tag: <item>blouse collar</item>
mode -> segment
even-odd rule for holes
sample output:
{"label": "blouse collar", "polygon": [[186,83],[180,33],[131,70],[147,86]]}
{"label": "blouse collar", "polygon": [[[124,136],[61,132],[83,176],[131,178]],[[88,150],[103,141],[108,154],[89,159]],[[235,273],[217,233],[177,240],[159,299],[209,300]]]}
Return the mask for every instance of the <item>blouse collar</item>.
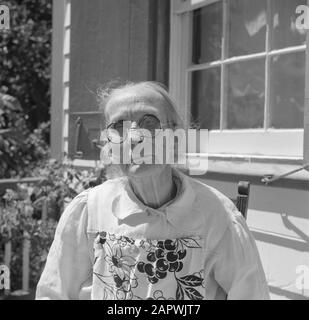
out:
{"label": "blouse collar", "polygon": [[176,197],[164,205],[157,209],[150,208],[142,203],[135,195],[126,178],[121,178],[123,185],[120,192],[112,201],[112,214],[120,220],[125,219],[134,214],[149,211],[157,214],[166,215],[167,220],[174,225],[185,225],[187,220],[190,219],[190,213],[194,204],[196,195],[191,185],[188,177],[181,173],[177,169],[173,169],[173,178],[177,186],[177,192]]}

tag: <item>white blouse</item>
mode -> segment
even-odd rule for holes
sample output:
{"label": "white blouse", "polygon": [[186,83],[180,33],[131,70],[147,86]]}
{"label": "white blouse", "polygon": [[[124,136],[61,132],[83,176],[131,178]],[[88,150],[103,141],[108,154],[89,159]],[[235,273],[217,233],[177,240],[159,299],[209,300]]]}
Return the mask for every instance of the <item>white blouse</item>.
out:
{"label": "white blouse", "polygon": [[134,194],[127,179],[123,177],[107,181],[96,187],[87,190],[75,197],[65,210],[59,222],[46,264],[37,287],[36,299],[101,299],[122,300],[126,299],[183,300],[227,299],[269,299],[268,287],[255,242],[242,216],[231,201],[217,190],[185,175],[173,169],[173,177],[178,189],[176,198],[158,209],[153,209],[140,202]]}

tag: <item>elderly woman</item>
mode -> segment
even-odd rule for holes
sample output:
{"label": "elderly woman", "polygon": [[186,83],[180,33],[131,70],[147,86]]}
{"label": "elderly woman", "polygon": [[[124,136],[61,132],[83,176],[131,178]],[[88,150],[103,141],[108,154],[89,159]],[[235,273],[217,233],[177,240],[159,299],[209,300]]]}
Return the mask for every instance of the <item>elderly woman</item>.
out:
{"label": "elderly woman", "polygon": [[[118,176],[108,180],[99,186],[86,190],[76,197],[65,210],[60,220],[48,257],[46,265],[37,288],[36,299],[110,299],[114,300],[135,299],[173,300],[232,299],[268,299],[269,295],[265,277],[254,240],[244,220],[230,200],[216,190],[182,173],[168,163],[154,164],[141,163],[131,158],[130,163],[110,164],[118,167]],[[168,128],[173,129],[182,127],[180,119],[176,112],[174,103],[162,86],[152,82],[132,83],[113,90],[104,102],[104,111],[107,124],[107,144],[119,144],[122,150],[132,150],[146,138],[145,132],[152,134],[151,139],[155,139],[156,129]],[[127,122],[131,125],[127,128],[123,125]]]}

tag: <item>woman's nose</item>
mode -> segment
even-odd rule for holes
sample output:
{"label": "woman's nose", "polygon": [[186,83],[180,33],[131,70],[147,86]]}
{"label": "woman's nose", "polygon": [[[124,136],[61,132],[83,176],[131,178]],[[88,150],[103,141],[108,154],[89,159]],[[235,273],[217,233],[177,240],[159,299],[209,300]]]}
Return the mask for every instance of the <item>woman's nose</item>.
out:
{"label": "woman's nose", "polygon": [[143,139],[142,130],[139,129],[137,123],[138,122],[132,122],[130,132],[130,139],[133,144],[141,142]]}
{"label": "woman's nose", "polygon": [[132,121],[134,122],[131,122],[131,129],[133,129],[133,130],[138,128],[138,125],[136,121]]}
{"label": "woman's nose", "polygon": [[131,130],[130,133],[130,139],[132,144],[138,143],[142,141],[143,141],[143,136],[140,130],[136,129],[138,130],[134,129],[136,130]]}

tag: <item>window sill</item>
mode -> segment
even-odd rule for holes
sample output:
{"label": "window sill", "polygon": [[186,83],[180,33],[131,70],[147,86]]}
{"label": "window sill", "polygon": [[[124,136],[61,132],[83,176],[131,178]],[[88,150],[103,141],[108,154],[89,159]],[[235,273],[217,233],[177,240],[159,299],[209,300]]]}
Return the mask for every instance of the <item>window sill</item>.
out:
{"label": "window sill", "polygon": [[209,136],[208,145],[206,144],[203,151],[213,154],[249,154],[256,157],[279,158],[299,158],[303,156],[303,137],[304,131],[303,129],[271,130],[263,131],[265,130],[237,130],[209,131]]}
{"label": "window sill", "polygon": [[[296,157],[268,157],[262,156],[240,155],[216,154],[210,154],[208,157],[208,170],[204,175],[196,176],[199,179],[212,179],[216,180],[237,182],[241,180],[248,180],[252,183],[258,185],[266,185],[262,182],[262,178],[266,175],[273,176],[281,175],[301,167],[303,164],[303,159]],[[309,172],[305,170],[302,170],[298,172],[269,184],[270,187],[283,187],[309,190]],[[193,153],[189,155],[194,159],[196,157]],[[198,155],[206,158],[208,154]]]}
{"label": "window sill", "polygon": [[[240,155],[218,154],[200,154],[199,157],[206,159],[208,158],[208,169],[206,173],[202,175],[193,175],[193,177],[200,179],[212,179],[216,180],[237,182],[241,180],[248,180],[252,183],[258,185],[266,185],[262,182],[262,178],[266,175],[277,176],[299,168],[303,165],[303,159],[298,157],[268,157],[262,156]],[[309,171],[303,170],[268,185],[272,187],[283,187],[307,190],[309,190]],[[98,161],[77,159],[72,162],[75,166],[83,168],[93,168],[99,163]],[[196,154],[188,154],[191,159],[196,158]]]}

